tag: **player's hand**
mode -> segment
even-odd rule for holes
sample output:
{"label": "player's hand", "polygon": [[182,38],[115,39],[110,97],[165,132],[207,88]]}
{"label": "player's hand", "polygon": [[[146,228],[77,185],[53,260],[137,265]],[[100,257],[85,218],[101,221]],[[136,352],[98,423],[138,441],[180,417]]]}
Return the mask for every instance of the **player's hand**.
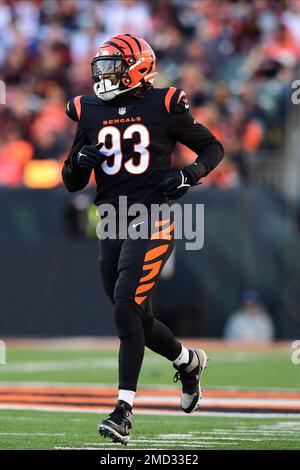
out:
{"label": "player's hand", "polygon": [[192,186],[196,185],[201,184],[200,179],[206,175],[206,171],[205,167],[202,163],[198,162],[194,162],[193,164],[187,166],[180,171],[175,171],[170,175],[165,178],[160,185],[164,195],[171,199],[176,199],[182,197],[188,190]]}
{"label": "player's hand", "polygon": [[185,175],[184,170],[179,171],[172,172],[174,174],[169,175],[164,179],[160,185],[164,196],[168,197],[170,199],[176,199],[182,197],[188,190],[192,186],[187,175]]}
{"label": "player's hand", "polygon": [[74,165],[76,167],[84,168],[93,169],[101,163],[101,155],[100,150],[104,143],[100,143],[95,146],[91,145],[86,145],[82,147],[75,158]]}

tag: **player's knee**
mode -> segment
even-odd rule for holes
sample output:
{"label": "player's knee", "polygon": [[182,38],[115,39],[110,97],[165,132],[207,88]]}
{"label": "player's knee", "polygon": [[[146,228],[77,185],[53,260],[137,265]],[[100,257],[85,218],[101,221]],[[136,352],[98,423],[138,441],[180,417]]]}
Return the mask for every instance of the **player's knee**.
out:
{"label": "player's knee", "polygon": [[148,338],[150,337],[153,330],[153,326],[154,320],[153,316],[148,316],[147,318],[143,319],[143,327],[146,344],[147,345]]}
{"label": "player's knee", "polygon": [[109,271],[107,268],[107,264],[100,262],[99,267],[100,272],[102,280],[102,284],[105,292],[110,299],[112,303],[113,301],[115,286],[116,281],[114,277]]}
{"label": "player's knee", "polygon": [[129,299],[119,299],[114,299],[114,316],[119,338],[122,338],[134,335],[142,328],[142,318],[140,310],[135,302]]}
{"label": "player's knee", "polygon": [[148,318],[143,319],[143,327],[145,331],[151,330],[153,326],[154,319],[151,315],[151,317],[146,317]]}
{"label": "player's knee", "polygon": [[114,286],[109,285],[111,284],[105,284],[103,281],[103,287],[106,294],[109,298],[112,303],[113,303],[114,291]]}

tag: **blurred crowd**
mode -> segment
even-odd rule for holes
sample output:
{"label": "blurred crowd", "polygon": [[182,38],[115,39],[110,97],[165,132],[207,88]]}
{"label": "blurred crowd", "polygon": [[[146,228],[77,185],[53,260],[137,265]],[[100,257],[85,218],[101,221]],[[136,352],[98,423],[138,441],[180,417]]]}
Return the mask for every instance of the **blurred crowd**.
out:
{"label": "blurred crowd", "polygon": [[[6,84],[6,104],[0,104],[0,185],[12,186],[25,185],[33,187],[40,184],[47,188],[60,183],[60,167],[72,142],[75,127],[65,115],[65,102],[72,96],[92,93],[90,62],[100,44],[110,35],[127,32],[139,35],[149,41],[156,53],[158,61],[157,87],[178,86],[185,90],[189,98],[195,118],[207,126],[224,144],[226,157],[220,166],[206,180],[206,184],[227,188],[246,182],[248,167],[258,159],[271,155],[282,146],[290,92],[300,54],[300,0],[294,0],[152,0],[0,0],[0,78]],[[189,152],[179,147],[178,152]]]}

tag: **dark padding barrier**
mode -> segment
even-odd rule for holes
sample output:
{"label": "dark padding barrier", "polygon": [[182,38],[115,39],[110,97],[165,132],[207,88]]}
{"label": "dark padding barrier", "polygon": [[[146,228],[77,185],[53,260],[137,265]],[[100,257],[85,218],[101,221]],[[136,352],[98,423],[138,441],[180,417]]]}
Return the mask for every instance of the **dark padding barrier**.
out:
{"label": "dark padding barrier", "polygon": [[[154,297],[155,313],[170,326],[177,335],[204,336],[221,336],[227,317],[238,308],[241,294],[245,289],[257,289],[274,321],[278,338],[296,338],[300,336],[300,244],[298,231],[294,216],[283,201],[262,190],[241,188],[225,191],[210,189],[192,190],[181,202],[205,204],[205,247],[198,252],[185,250],[184,241],[177,241],[174,272],[171,276],[161,280]],[[0,190],[0,212],[1,216],[0,237],[0,336],[15,335],[115,335],[110,306],[101,286],[98,270],[98,239],[88,240],[70,230],[70,206],[75,196],[67,193],[62,187],[56,190]]]}

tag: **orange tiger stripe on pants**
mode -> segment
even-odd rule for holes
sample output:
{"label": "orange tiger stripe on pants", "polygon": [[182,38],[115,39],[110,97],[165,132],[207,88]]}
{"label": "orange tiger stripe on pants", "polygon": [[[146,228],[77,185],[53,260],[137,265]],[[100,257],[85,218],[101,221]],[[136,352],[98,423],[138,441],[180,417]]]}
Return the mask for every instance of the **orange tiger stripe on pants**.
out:
{"label": "orange tiger stripe on pants", "polygon": [[[152,289],[155,284],[155,281],[160,271],[163,264],[163,259],[157,259],[162,255],[166,253],[170,246],[170,243],[164,243],[163,245],[160,245],[147,251],[144,258],[143,272],[148,272],[141,277],[137,288],[135,292],[135,302],[140,305],[143,301],[147,299],[150,290]],[[174,221],[170,225],[170,220],[164,220],[162,221],[156,221],[154,226],[159,227],[159,230],[153,233],[150,240],[166,240],[169,242],[172,240],[173,236],[174,226]],[[148,292],[148,294],[143,296],[138,295],[146,292]],[[150,283],[149,282],[145,283],[145,281],[149,281],[152,280],[154,281]],[[148,262],[155,261],[151,263]]]}

